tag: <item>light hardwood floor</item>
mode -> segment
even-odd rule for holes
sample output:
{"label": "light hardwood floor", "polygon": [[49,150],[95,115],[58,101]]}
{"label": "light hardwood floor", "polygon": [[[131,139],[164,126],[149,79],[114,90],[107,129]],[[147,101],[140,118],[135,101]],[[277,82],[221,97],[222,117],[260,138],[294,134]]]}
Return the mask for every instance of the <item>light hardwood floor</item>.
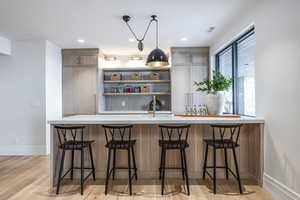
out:
{"label": "light hardwood floor", "polygon": [[128,188],[127,181],[123,180],[114,181],[114,186],[110,188],[109,195],[104,196],[104,180],[99,180],[95,181],[89,180],[86,185],[83,197],[80,195],[79,182],[64,181],[62,186],[60,195],[55,195],[54,188],[50,188],[50,184],[48,172],[49,166],[49,159],[45,156],[37,156],[35,157],[0,157],[0,200],[8,199],[11,200],[19,199],[26,200],[66,200],[105,200],[140,200],[144,199],[179,200],[189,199],[194,200],[275,200],[269,193],[259,186],[253,184],[249,181],[243,181],[243,186],[245,191],[245,195],[239,195],[237,186],[235,182],[231,180],[230,181],[220,180],[218,184],[217,196],[211,193],[211,181],[192,180],[190,185],[191,195],[186,197],[184,184],[180,180],[168,179],[166,189],[167,195],[160,196],[160,182],[156,180],[141,180],[134,182],[133,189],[134,196],[127,196]]}

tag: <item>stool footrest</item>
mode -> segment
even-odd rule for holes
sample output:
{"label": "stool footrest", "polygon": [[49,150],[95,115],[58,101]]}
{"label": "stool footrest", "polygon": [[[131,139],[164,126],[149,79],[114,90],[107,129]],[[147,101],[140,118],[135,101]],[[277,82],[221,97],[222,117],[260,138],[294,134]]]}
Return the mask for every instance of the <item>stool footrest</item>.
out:
{"label": "stool footrest", "polygon": [[[75,168],[69,168],[61,178],[61,180],[70,172],[71,172],[72,169],[82,169],[78,167],[73,167]],[[83,179],[86,180],[93,172],[93,168],[82,168],[84,169],[88,169],[92,171]]]}
{"label": "stool footrest", "polygon": [[[114,167],[113,169],[112,167],[109,171],[108,177],[110,177],[112,172],[113,172]],[[131,179],[134,179],[132,178],[138,175],[134,172],[132,176],[131,175]],[[124,168],[123,167],[121,168],[119,167],[114,169],[116,169],[129,169],[124,167]],[[135,168],[130,168],[131,170],[135,170]]]}
{"label": "stool footrest", "polygon": [[[237,175],[228,167],[227,168],[229,171],[234,177],[234,178],[238,179]],[[226,169],[226,166],[218,166],[215,168],[220,169]],[[212,177],[213,179],[213,177],[205,168],[205,173],[209,175],[211,179]],[[212,166],[206,166],[206,168],[212,169],[215,167]]]}

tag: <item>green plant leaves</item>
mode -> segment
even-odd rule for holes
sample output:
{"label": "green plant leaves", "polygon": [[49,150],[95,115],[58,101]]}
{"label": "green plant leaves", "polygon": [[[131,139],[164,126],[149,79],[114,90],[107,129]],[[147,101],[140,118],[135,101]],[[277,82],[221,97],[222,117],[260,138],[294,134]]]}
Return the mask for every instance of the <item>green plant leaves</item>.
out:
{"label": "green plant leaves", "polygon": [[197,91],[223,91],[227,90],[231,87],[233,79],[231,78],[227,78],[224,76],[219,72],[214,70],[213,73],[213,79],[211,80],[207,80],[200,82],[196,82],[195,80],[194,85],[198,86]]}

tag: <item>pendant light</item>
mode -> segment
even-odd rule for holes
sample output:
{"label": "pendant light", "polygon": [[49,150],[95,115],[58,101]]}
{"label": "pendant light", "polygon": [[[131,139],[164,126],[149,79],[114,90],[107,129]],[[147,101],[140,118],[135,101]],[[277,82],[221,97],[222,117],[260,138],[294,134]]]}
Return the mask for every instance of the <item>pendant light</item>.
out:
{"label": "pendant light", "polygon": [[149,53],[147,60],[146,65],[152,67],[161,67],[169,65],[168,61],[168,57],[166,55],[162,50],[158,48],[158,23],[157,16],[152,14],[151,19],[143,36],[141,39],[138,38],[130,26],[128,22],[130,21],[131,17],[127,15],[123,15],[123,20],[127,25],[129,29],[135,38],[138,42],[138,49],[141,51],[143,51],[144,46],[143,42],[147,33],[152,22],[155,22],[156,24],[156,48]]}
{"label": "pendant light", "polygon": [[152,20],[156,22],[156,48],[149,53],[147,60],[146,65],[152,67],[161,67],[169,65],[168,61],[168,57],[166,55],[162,50],[158,48],[158,20],[157,20],[155,15],[153,15],[152,18]]}

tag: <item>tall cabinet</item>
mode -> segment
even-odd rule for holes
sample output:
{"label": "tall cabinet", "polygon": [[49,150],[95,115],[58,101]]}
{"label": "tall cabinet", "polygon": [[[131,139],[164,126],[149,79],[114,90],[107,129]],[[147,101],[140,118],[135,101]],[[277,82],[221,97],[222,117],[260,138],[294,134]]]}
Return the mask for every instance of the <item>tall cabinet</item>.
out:
{"label": "tall cabinet", "polygon": [[193,94],[193,98],[194,104],[204,104],[204,93],[196,91],[196,87],[194,85],[194,81],[202,81],[208,79],[209,75],[209,47],[172,47],[171,50],[172,68],[171,66],[172,84],[172,96],[175,98],[172,98],[172,109],[173,113],[183,113],[185,109],[186,99],[186,94],[191,93]]}
{"label": "tall cabinet", "polygon": [[98,59],[99,49],[62,49],[63,69],[63,115],[65,116],[79,114],[96,114],[97,108],[97,83],[98,63]]}

